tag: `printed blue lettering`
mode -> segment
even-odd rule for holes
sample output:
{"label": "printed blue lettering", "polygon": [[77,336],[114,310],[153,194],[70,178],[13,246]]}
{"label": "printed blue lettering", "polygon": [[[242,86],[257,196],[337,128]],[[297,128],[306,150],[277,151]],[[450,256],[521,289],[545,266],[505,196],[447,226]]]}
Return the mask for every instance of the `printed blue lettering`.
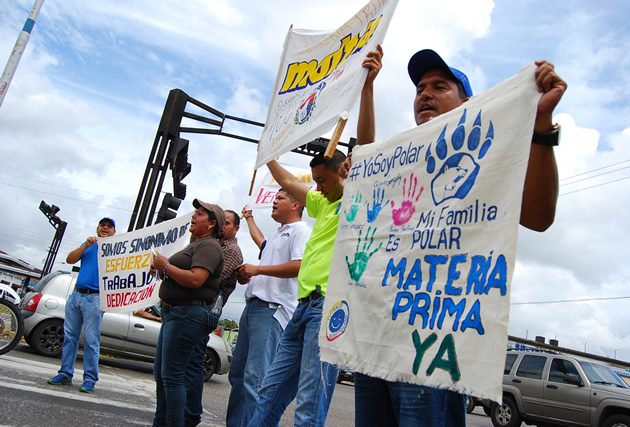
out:
{"label": "printed blue lettering", "polygon": [[471,308],[469,312],[466,317],[462,323],[461,331],[463,332],[469,328],[475,328],[480,335],[484,335],[485,331],[481,321],[480,304],[479,300],[477,299]]}
{"label": "printed blue lettering", "polygon": [[461,299],[456,305],[451,298],[445,298],[442,310],[438,322],[438,328],[442,329],[444,319],[447,313],[451,316],[456,315],[453,323],[452,330],[457,331],[460,319],[465,309],[466,305],[466,299]]}
{"label": "printed blue lettering", "polygon": [[484,285],[486,281],[487,274],[490,263],[486,263],[486,258],[482,256],[477,255],[472,257],[471,262],[471,266],[467,280],[466,295],[470,294],[472,289],[473,293],[478,295],[482,293],[484,289]]}
{"label": "printed blue lettering", "polygon": [[394,259],[390,259],[387,266],[382,283],[382,286],[392,286],[387,281],[389,274],[393,277],[400,274],[398,281],[397,288],[401,288],[403,280],[406,267],[406,262],[407,262],[406,258],[402,258],[396,266],[394,266]]}
{"label": "printed blue lettering", "polygon": [[457,264],[460,263],[466,262],[467,258],[466,254],[461,254],[452,256],[449,266],[448,277],[447,281],[445,285],[445,293],[449,295],[461,295],[462,289],[458,287],[453,286],[453,282],[460,278],[460,273],[457,269]]}
{"label": "printed blue lettering", "polygon": [[421,290],[422,275],[421,268],[421,264],[420,259],[416,259],[412,268],[404,284],[403,289],[408,290],[409,285],[415,285],[417,291]]}
{"label": "printed blue lettering", "polygon": [[499,288],[502,296],[506,295],[507,289],[507,267],[505,257],[501,254],[497,259],[496,263],[485,286],[484,293],[488,294],[491,288]]}
{"label": "printed blue lettering", "polygon": [[424,261],[430,264],[429,273],[429,280],[426,286],[426,291],[431,292],[436,279],[437,274],[436,269],[437,271],[437,265],[446,263],[448,258],[447,256],[433,255],[425,255]]}

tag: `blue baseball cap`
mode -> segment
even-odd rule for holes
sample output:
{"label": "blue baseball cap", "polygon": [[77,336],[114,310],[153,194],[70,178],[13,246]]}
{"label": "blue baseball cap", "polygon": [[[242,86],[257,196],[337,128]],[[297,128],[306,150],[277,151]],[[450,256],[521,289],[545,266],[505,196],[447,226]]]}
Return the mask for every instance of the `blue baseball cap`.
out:
{"label": "blue baseball cap", "polygon": [[455,80],[461,83],[467,96],[472,97],[473,93],[467,76],[461,71],[451,67],[434,51],[430,49],[425,49],[419,51],[412,56],[408,64],[408,71],[411,79],[415,86],[417,86],[422,77],[427,71],[438,68],[446,69],[450,71]]}
{"label": "blue baseball cap", "polygon": [[102,222],[106,221],[110,222],[113,226],[115,230],[116,226],[116,225],[114,220],[108,217],[103,217],[99,222],[99,226]]}

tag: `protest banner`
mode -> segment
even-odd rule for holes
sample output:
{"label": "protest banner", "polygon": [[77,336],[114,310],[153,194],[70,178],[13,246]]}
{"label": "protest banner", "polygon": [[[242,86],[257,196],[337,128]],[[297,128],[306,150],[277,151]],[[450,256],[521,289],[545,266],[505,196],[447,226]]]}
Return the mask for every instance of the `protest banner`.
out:
{"label": "protest banner", "polygon": [[127,312],[148,307],[159,302],[159,288],[160,280],[155,276],[150,275],[150,266],[152,262],[153,251],[167,257],[171,256],[186,247],[190,240],[189,227],[193,212],[177,218],[135,231],[98,240],[98,258],[100,301],[101,310],[107,312]]}
{"label": "protest banner", "polygon": [[[273,177],[270,172],[267,172],[247,204],[247,209],[259,209],[272,207],[278,191],[281,187]],[[313,180],[310,169],[306,169],[298,168],[282,164],[282,166],[296,177],[296,179],[310,189],[316,189],[317,185]]]}
{"label": "protest banner", "polygon": [[442,388],[500,401],[509,312],[510,284],[515,263],[516,245],[524,181],[539,94],[534,79],[535,66],[531,65],[522,69],[517,75],[435,119],[383,141],[355,148],[349,177],[346,182],[319,339],[322,360],[375,377]]}
{"label": "protest banner", "polygon": [[311,30],[289,29],[286,37],[275,84],[258,150],[255,170],[282,154],[313,140],[330,131],[340,118],[347,118],[357,100],[367,74],[361,65],[367,52],[376,49],[376,45],[383,42],[388,26],[397,4],[397,0],[372,0],[337,30],[328,32]]}

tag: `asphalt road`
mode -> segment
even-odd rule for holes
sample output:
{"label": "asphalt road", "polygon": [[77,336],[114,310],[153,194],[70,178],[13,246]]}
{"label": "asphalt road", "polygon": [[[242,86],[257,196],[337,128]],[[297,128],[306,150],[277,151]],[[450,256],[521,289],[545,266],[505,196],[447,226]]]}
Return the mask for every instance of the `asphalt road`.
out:
{"label": "asphalt road", "polygon": [[[93,393],[89,394],[78,392],[82,379],[81,355],[77,362],[73,386],[51,386],[46,383],[46,379],[56,374],[61,360],[36,355],[23,341],[12,351],[0,357],[0,425],[20,427],[37,426],[126,426],[151,425],[155,404],[155,388],[151,364],[102,356],[100,360],[99,374],[100,378]],[[224,426],[230,387],[226,375],[215,376],[205,383],[203,400],[204,412],[201,426]],[[349,383],[343,383],[336,386],[327,422],[328,426],[352,426],[354,418],[354,387]],[[467,426],[492,426],[490,420],[478,407],[467,419]],[[281,427],[293,425],[294,402],[287,409],[281,421]]]}

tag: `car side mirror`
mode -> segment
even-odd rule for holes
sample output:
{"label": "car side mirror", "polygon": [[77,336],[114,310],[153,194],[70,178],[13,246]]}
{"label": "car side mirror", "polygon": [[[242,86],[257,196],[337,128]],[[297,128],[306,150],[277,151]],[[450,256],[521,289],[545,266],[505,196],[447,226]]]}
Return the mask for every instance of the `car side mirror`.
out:
{"label": "car side mirror", "polygon": [[573,377],[567,377],[566,379],[565,377],[565,382],[569,384],[575,385],[579,387],[583,387],[584,385],[583,381],[579,378]]}

